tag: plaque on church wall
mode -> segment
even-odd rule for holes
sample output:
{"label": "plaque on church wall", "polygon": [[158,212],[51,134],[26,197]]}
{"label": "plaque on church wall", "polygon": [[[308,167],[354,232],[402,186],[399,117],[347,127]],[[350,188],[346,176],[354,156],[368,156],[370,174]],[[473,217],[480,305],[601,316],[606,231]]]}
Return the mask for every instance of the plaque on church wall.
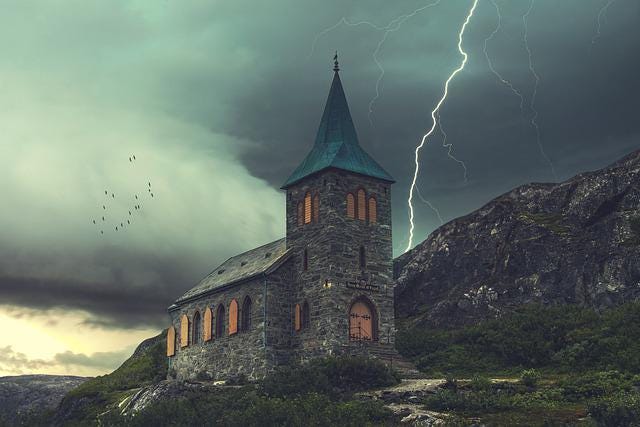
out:
{"label": "plaque on church wall", "polygon": [[369,282],[363,279],[359,279],[361,280],[353,281],[347,281],[345,285],[349,288],[361,290],[365,290],[374,292],[378,292],[380,289],[378,285]]}

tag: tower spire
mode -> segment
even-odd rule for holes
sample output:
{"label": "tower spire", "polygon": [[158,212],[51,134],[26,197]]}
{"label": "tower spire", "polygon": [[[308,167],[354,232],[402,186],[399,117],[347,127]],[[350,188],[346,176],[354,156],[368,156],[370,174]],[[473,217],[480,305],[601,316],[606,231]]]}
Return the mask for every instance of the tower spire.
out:
{"label": "tower spire", "polygon": [[333,60],[334,58],[334,66],[333,71],[338,72],[339,72],[340,68],[339,69],[338,57],[338,53],[336,49],[335,53]]}

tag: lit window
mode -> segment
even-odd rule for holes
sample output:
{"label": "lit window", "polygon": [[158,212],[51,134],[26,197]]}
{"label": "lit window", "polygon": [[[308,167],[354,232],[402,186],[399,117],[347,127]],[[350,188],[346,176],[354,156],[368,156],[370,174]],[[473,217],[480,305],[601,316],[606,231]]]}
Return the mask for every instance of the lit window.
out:
{"label": "lit window", "polygon": [[368,204],[369,212],[369,222],[373,224],[377,223],[377,203],[375,198],[370,196]]}
{"label": "lit window", "polygon": [[357,215],[359,220],[366,220],[366,199],[365,192],[363,189],[359,189],[357,193]]}
{"label": "lit window", "polygon": [[167,333],[167,356],[170,357],[175,355],[176,336],[176,332],[174,326],[170,326]]}
{"label": "lit window", "polygon": [[301,308],[299,304],[296,304],[295,307],[294,320],[294,324],[295,330],[296,332],[301,330],[301,316],[302,318]]}
{"label": "lit window", "polygon": [[349,193],[347,195],[347,216],[350,218],[355,218],[355,199],[353,194]]}
{"label": "lit window", "polygon": [[312,194],[308,193],[305,195],[304,202],[304,223],[307,224],[311,222],[312,218],[312,200],[311,195]]}
{"label": "lit window", "polygon": [[238,303],[234,298],[229,305],[229,335],[237,334],[238,329]]}
{"label": "lit window", "polygon": [[206,341],[210,341],[212,339],[213,321],[213,316],[211,308],[207,307],[205,310],[203,324],[204,322],[204,332],[203,339],[206,343]]}

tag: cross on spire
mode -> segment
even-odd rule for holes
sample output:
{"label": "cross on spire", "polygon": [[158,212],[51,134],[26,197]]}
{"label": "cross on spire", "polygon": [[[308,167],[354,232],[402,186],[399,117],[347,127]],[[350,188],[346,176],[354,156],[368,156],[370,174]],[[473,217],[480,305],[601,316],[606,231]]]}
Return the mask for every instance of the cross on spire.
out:
{"label": "cross on spire", "polygon": [[338,54],[337,49],[335,53],[333,60],[334,58],[334,66],[333,71],[338,72],[340,70],[338,60]]}

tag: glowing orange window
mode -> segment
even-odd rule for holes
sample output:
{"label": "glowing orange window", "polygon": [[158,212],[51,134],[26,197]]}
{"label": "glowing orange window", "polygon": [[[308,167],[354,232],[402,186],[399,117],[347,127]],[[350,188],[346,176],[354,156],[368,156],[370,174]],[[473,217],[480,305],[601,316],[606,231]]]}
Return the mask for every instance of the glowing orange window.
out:
{"label": "glowing orange window", "polygon": [[208,307],[207,307],[204,313],[204,334],[203,338],[205,342],[211,340],[212,338],[212,323],[213,319],[212,310]]}
{"label": "glowing orange window", "polygon": [[167,335],[167,356],[170,357],[175,355],[176,333],[175,329],[172,325],[168,330]]}
{"label": "glowing orange window", "polygon": [[361,220],[366,220],[366,200],[365,191],[361,189],[357,191],[357,211],[358,219]]}
{"label": "glowing orange window", "polygon": [[368,205],[369,209],[369,222],[373,224],[377,223],[377,203],[375,198],[370,196]]}
{"label": "glowing orange window", "polygon": [[311,223],[312,217],[312,199],[310,193],[305,194],[304,203],[304,223],[306,224]]}
{"label": "glowing orange window", "polygon": [[347,200],[347,216],[350,218],[355,218],[355,199],[353,194],[349,193],[348,192],[346,202]]}
{"label": "glowing orange window", "polygon": [[233,299],[230,304],[229,309],[229,335],[237,334],[238,329],[238,305],[237,300]]}
{"label": "glowing orange window", "polygon": [[295,331],[300,331],[301,329],[302,324],[301,319],[301,307],[298,303],[295,306],[295,313],[294,323]]}

